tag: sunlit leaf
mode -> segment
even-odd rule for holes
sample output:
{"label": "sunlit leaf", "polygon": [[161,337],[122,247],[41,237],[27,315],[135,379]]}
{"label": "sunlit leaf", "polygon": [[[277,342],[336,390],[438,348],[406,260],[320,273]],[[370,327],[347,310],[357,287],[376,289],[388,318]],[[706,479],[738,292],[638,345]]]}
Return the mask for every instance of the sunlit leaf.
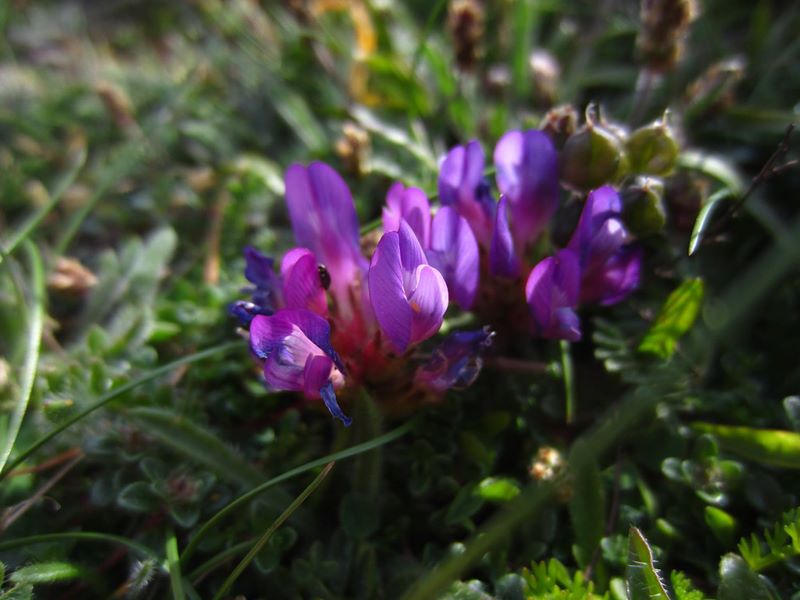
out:
{"label": "sunlit leaf", "polygon": [[649,544],[640,531],[632,526],[629,531],[629,560],[626,570],[626,583],[629,600],[670,600],[669,596],[654,563],[653,554]]}
{"label": "sunlit leaf", "polygon": [[700,422],[696,422],[691,425],[696,431],[714,435],[725,450],[742,457],[762,464],[795,469],[800,467],[800,434],[794,432],[779,430],[759,429],[741,426],[729,426]]}
{"label": "sunlit leaf", "polygon": [[671,357],[675,350],[679,339],[692,327],[701,309],[704,293],[703,279],[695,278],[684,282],[670,294],[651,327],[638,347],[640,351],[654,354],[665,359]]}

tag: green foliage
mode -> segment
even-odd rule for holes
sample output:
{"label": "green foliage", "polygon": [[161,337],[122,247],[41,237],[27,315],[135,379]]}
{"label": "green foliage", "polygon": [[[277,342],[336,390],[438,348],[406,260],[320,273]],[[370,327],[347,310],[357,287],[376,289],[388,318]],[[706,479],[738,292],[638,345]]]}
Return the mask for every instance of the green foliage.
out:
{"label": "green foliage", "polygon": [[593,583],[585,581],[581,572],[577,571],[571,574],[567,568],[560,562],[554,558],[547,561],[532,564],[530,569],[524,568],[521,575],[525,583],[525,591],[526,597],[540,598],[544,600],[608,600],[608,594],[595,594]]}
{"label": "green foliage", "polygon": [[637,528],[631,527],[629,534],[629,560],[626,570],[626,588],[630,600],[670,600],[660,572],[656,569],[652,550],[648,542]]}
{"label": "green foliage", "polygon": [[640,351],[654,354],[662,358],[667,359],[671,357],[675,351],[679,339],[690,330],[699,314],[702,304],[704,292],[704,287],[702,279],[696,278],[684,282],[670,294],[651,327],[639,346]]}
{"label": "green foliage", "polygon": [[761,571],[775,564],[800,555],[800,508],[795,508],[785,513],[780,520],[771,527],[765,529],[761,539],[755,533],[751,534],[749,539],[744,537],[739,541],[738,548],[741,555],[749,568],[755,572]]}

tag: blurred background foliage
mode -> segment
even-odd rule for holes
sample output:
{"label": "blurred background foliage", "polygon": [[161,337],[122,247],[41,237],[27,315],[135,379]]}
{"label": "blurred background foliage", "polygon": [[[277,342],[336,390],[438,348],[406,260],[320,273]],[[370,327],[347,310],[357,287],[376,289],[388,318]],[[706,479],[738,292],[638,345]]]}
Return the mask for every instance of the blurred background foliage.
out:
{"label": "blurred background foliage", "polygon": [[[800,4],[788,1],[523,0],[475,1],[310,0],[52,1],[0,0],[0,423],[2,430],[0,557],[5,568],[0,598],[209,598],[238,594],[250,598],[662,598],[800,598],[797,470],[800,466],[800,302],[797,143],[786,130],[800,109]],[[631,147],[629,132],[663,118],[680,150],[658,202],[662,219],[639,232],[648,259],[642,290],[620,306],[584,311],[587,335],[571,348],[525,338],[514,363],[492,355],[476,385],[401,420],[381,419],[367,402],[353,407],[356,425],[343,431],[322,411],[289,394],[265,391],[226,310],[244,286],[242,248],[248,244],[279,255],[293,239],[283,203],[283,169],[294,161],[326,160],[347,176],[362,222],[373,227],[389,184],[396,178],[436,195],[437,160],[452,145],[478,137],[488,151],[507,129],[551,125],[563,142],[579,128],[588,114]],[[563,240],[574,226],[581,195],[566,193],[552,236]],[[259,545],[226,592],[225,580],[260,537]],[[331,472],[321,470],[331,453],[342,458]],[[567,420],[565,395],[576,406]]]}

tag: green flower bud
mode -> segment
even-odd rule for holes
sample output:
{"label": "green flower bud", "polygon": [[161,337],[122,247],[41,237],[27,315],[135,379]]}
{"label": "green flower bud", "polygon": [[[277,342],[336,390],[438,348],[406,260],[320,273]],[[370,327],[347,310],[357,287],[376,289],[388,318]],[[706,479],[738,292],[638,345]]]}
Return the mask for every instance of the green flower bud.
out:
{"label": "green flower bud", "polygon": [[651,235],[660,232],[666,223],[666,215],[663,201],[664,187],[663,183],[660,179],[645,177],[638,177],[634,185],[622,191],[623,211],[623,219],[628,229],[633,233],[639,236]]}
{"label": "green flower bud", "polygon": [[667,175],[674,169],[679,153],[679,147],[670,128],[665,122],[660,121],[653,124],[639,128],[630,135],[626,142],[626,148],[632,171],[636,173],[658,175]]}
{"label": "green flower bud", "polygon": [[606,183],[618,181],[627,171],[627,161],[622,140],[609,127],[589,121],[586,125],[568,139],[563,148],[561,159],[561,178],[566,185],[579,191],[589,191]]}

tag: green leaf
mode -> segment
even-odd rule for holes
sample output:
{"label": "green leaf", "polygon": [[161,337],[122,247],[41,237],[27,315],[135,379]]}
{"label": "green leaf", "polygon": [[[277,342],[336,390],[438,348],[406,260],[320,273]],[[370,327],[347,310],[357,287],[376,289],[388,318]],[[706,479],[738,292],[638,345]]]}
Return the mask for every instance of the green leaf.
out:
{"label": "green leaf", "polygon": [[12,583],[19,584],[40,584],[53,583],[72,580],[78,578],[82,574],[82,570],[78,567],[72,564],[65,562],[48,562],[31,565],[18,569],[10,575],[9,579]]}
{"label": "green leaf", "polygon": [[672,292],[661,309],[655,321],[639,346],[639,351],[651,353],[665,359],[671,357],[675,350],[678,341],[693,325],[698,315],[703,302],[704,288],[702,279],[695,278],[684,281],[677,289]]}
{"label": "green leaf", "polygon": [[655,567],[651,548],[641,532],[636,527],[631,527],[629,531],[629,562],[626,568],[626,583],[629,600],[670,600],[659,573]]}
{"label": "green leaf", "polygon": [[705,519],[706,523],[711,529],[715,537],[728,548],[734,544],[737,524],[735,518],[725,511],[716,507],[710,506],[706,506],[705,511]]}
{"label": "green leaf", "polygon": [[364,494],[351,493],[346,495],[340,504],[339,517],[343,529],[348,536],[357,539],[366,539],[377,530],[379,523],[379,516],[377,504],[374,498]]}
{"label": "green leaf", "polygon": [[265,478],[237,453],[219,439],[216,435],[187,418],[168,410],[145,407],[131,409],[130,415],[142,424],[146,432],[185,456],[208,468],[223,480],[239,484],[246,487],[252,487],[262,482]]}
{"label": "green leaf", "polygon": [[484,504],[484,499],[475,493],[475,488],[468,486],[460,490],[446,512],[445,522],[449,525],[461,524],[475,514]]}
{"label": "green leaf", "polygon": [[33,390],[38,365],[44,320],[45,306],[44,269],[39,251],[31,242],[27,241],[23,244],[27,252],[31,274],[29,305],[28,309],[24,312],[27,323],[27,345],[18,388],[18,393],[9,422],[7,430],[0,432],[0,472],[5,467],[14,448]]}
{"label": "green leaf", "polygon": [[744,193],[745,187],[744,180],[730,163],[718,156],[710,155],[695,151],[683,151],[678,158],[678,163],[679,167],[700,172],[715,179],[724,185],[733,195],[738,196]]}
{"label": "green leaf", "polygon": [[0,600],[31,600],[33,597],[33,586],[30,584],[24,584],[22,585],[16,586],[11,589],[0,594]]}
{"label": "green leaf", "polygon": [[758,429],[741,426],[730,426],[701,422],[696,422],[691,425],[695,431],[714,435],[724,449],[738,456],[763,464],[772,466],[796,469],[800,468],[800,434],[794,432],[779,430]]}
{"label": "green leaf", "polygon": [[733,554],[726,554],[720,562],[720,575],[721,579],[716,600],[778,600],[778,596],[767,586],[764,579],[750,569],[747,564],[740,556]]}
{"label": "green leaf", "polygon": [[679,571],[672,571],[670,578],[676,600],[706,600],[705,595],[700,591],[695,589],[688,577]]}
{"label": "green leaf", "polygon": [[148,512],[161,500],[150,483],[142,481],[136,481],[124,487],[118,495],[117,502],[121,507],[138,512]]}
{"label": "green leaf", "polygon": [[604,534],[606,514],[603,484],[597,462],[584,448],[573,447],[573,455],[581,459],[576,461],[571,460],[574,483],[574,492],[570,501],[569,510],[577,548],[577,560],[580,567],[587,567]]}
{"label": "green leaf", "polygon": [[165,543],[165,548],[167,559],[167,565],[170,577],[173,600],[184,600],[186,596],[183,589],[183,584],[177,542],[174,532],[170,532]]}
{"label": "green leaf", "polygon": [[485,500],[492,502],[506,502],[517,496],[520,492],[520,488],[519,484],[516,480],[509,478],[501,478],[489,477],[481,481],[475,491],[476,494]]}
{"label": "green leaf", "polygon": [[688,250],[688,255],[693,255],[702,243],[706,232],[711,224],[713,215],[722,202],[727,201],[734,198],[730,190],[726,188],[716,192],[709,197],[699,212],[694,224],[690,239]]}

